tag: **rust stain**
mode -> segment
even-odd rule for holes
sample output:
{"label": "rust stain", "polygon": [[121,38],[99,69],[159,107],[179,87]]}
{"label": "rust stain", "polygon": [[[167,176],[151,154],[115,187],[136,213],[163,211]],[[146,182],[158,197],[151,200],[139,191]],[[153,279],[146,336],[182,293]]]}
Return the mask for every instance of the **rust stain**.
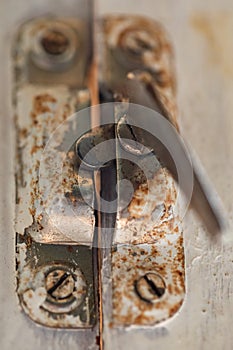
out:
{"label": "rust stain", "polygon": [[33,106],[33,111],[31,115],[33,119],[34,118],[39,114],[42,114],[47,112],[51,112],[51,108],[49,107],[48,103],[56,103],[57,101],[54,97],[47,93],[43,94],[35,96]]}
{"label": "rust stain", "polygon": [[[150,179],[145,179],[142,174],[129,166],[125,175],[124,164],[121,163],[122,169],[122,177],[132,171],[133,175],[129,178],[135,186],[134,195],[126,210],[119,215],[119,239],[117,249],[112,251],[112,267],[113,317],[111,326],[144,325],[153,325],[166,319],[178,311],[183,301],[185,292],[184,267],[184,255],[182,233],[178,215],[174,211],[177,194],[176,186],[169,172],[162,167],[153,174]],[[114,69],[121,71],[124,66],[124,73],[130,79],[139,81],[143,84],[147,92],[156,103],[163,115],[178,129],[177,119],[176,88],[173,60],[173,48],[165,31],[159,23],[136,16],[129,17],[119,16],[113,16],[105,20],[104,27],[106,38],[106,44]],[[135,282],[147,272],[158,273],[164,280],[167,287],[164,295],[153,304],[140,299],[134,288]]]}
{"label": "rust stain", "polygon": [[[184,258],[182,245],[181,247],[182,238],[178,238],[174,250],[179,252],[176,257],[168,255],[164,258],[164,263],[158,262],[165,253],[159,242],[155,245],[132,245],[112,252],[113,286],[113,325],[153,325],[171,316],[176,313],[182,304],[185,291],[183,263]],[[134,282],[147,271],[157,273],[166,280],[171,281],[167,285],[167,290],[164,297],[154,303],[148,303],[141,300],[136,294],[134,288]],[[153,309],[163,310],[164,312],[162,319],[158,317],[154,313]],[[170,301],[169,296],[175,296],[174,301]]]}
{"label": "rust stain", "polygon": [[191,17],[191,24],[194,29],[204,37],[208,54],[208,62],[215,65],[219,66],[222,72],[227,75],[233,76],[233,42],[232,38],[233,26],[233,18],[232,14],[220,12],[220,13],[207,14],[205,13],[197,13]]}
{"label": "rust stain", "polygon": [[176,81],[174,69],[174,59],[173,48],[168,36],[162,25],[158,22],[144,18],[140,16],[132,16],[128,18],[121,16],[112,16],[105,19],[104,23],[104,27],[106,38],[106,45],[108,50],[113,53],[110,59],[114,61],[113,66],[117,65],[116,69],[120,72],[124,67],[130,73],[136,70],[140,70],[140,74],[136,74],[134,78],[144,83],[149,95],[158,103],[163,115],[169,119],[178,130],[177,118],[176,90]]}
{"label": "rust stain", "polygon": [[[169,173],[166,169],[163,168],[155,174],[154,178],[148,181],[149,187],[145,184],[139,185],[139,188],[135,192],[133,197],[128,207],[128,215],[123,227],[130,229],[135,229],[134,238],[131,243],[133,244],[152,243],[156,241],[160,238],[165,238],[167,233],[174,234],[178,234],[179,230],[175,221],[173,210],[177,196],[177,192],[173,181],[168,181]],[[163,204],[163,210],[160,215],[160,219],[156,223],[152,224],[154,220],[151,220],[153,213],[162,202]],[[137,220],[141,220],[144,219],[145,225],[140,227],[145,231],[136,232],[138,230],[133,223]],[[153,194],[149,196],[149,188]],[[145,203],[147,208],[145,211]],[[168,244],[172,244],[169,241]]]}
{"label": "rust stain", "polygon": [[[50,135],[51,131],[55,129],[57,125],[67,118],[71,112],[71,107],[69,103],[65,103],[63,106],[59,107],[57,99],[52,95],[48,93],[44,93],[33,96],[32,107],[30,115],[31,119],[31,124],[28,128],[23,128],[19,130],[20,140],[26,140],[30,137],[33,141],[31,144],[30,154],[33,159],[31,168],[27,169],[30,176],[30,190],[31,199],[30,206],[28,209],[30,214],[38,224],[40,229],[44,227],[40,224],[44,216],[40,214],[36,216],[36,200],[42,206],[45,204],[41,198],[42,193],[39,189],[38,182],[38,172],[40,164],[39,160],[42,152]],[[74,166],[66,161],[66,167],[68,164],[72,168],[67,170],[69,172],[64,175],[63,185],[66,181],[68,189],[75,183],[77,183],[76,176],[73,182],[69,184],[68,178],[73,178]],[[47,120],[43,119],[45,114],[50,114],[46,116]],[[71,154],[68,154],[67,159],[71,158]],[[50,132],[46,131],[47,127]]]}

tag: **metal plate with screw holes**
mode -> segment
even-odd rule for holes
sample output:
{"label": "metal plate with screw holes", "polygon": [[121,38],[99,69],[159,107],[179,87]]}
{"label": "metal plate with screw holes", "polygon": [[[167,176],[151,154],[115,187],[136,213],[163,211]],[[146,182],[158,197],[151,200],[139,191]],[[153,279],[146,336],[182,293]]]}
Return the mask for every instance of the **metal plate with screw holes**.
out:
{"label": "metal plate with screw holes", "polygon": [[[146,180],[143,171],[145,157],[129,150],[117,137],[117,175],[119,184],[124,180],[129,180],[135,190],[133,196],[126,208],[118,210],[115,230],[114,245],[112,252],[112,290],[105,288],[104,300],[113,299],[109,303],[111,310],[111,317],[106,316],[104,321],[106,325],[110,324],[114,326],[151,326],[167,319],[176,314],[184,300],[185,292],[185,279],[183,237],[179,214],[175,208],[175,204],[177,197],[177,186],[171,175],[157,158],[156,165],[149,161],[149,172],[151,177]],[[108,16],[103,22],[105,65],[103,69],[103,78],[114,91],[117,100],[140,103],[147,105],[147,101],[138,101],[138,97],[129,93],[127,82],[130,73],[134,73],[144,85],[144,77],[149,76],[149,91],[153,91],[151,108],[155,109],[168,119],[177,127],[177,112],[175,88],[175,78],[172,46],[164,29],[159,23],[136,16]],[[148,290],[143,292],[154,294],[153,302],[138,294],[137,282],[148,274],[154,274],[164,282],[164,293],[158,292],[159,287],[152,280],[146,279]],[[128,115],[128,110],[116,104],[115,113],[115,120],[118,126],[123,115],[136,120],[134,115]],[[126,192],[119,187],[119,203],[124,203]],[[127,151],[131,152],[129,161],[126,156]],[[143,110],[137,118],[143,118]],[[147,181],[151,182],[148,190]],[[106,266],[106,274],[110,272]]]}
{"label": "metal plate with screw holes", "polygon": [[[94,194],[92,175],[87,171],[81,182],[76,173],[74,151],[70,145],[67,153],[59,148],[69,131],[69,127],[79,133],[89,125],[88,119],[81,125],[68,125],[60,131],[57,128],[79,109],[89,105],[89,94],[84,83],[88,52],[84,50],[85,28],[81,21],[68,20],[60,21],[47,18],[26,23],[21,27],[15,47],[14,55],[15,75],[15,90],[14,94],[17,134],[16,187],[17,277],[18,281],[17,292],[24,311],[35,321],[45,326],[63,328],[92,327],[96,319],[95,286],[92,249],[90,247],[93,239],[94,225],[94,212],[83,201],[77,187],[82,182],[89,186],[89,193]],[[41,162],[56,170],[56,164],[62,159],[62,178],[55,172],[45,190],[41,183]],[[56,128],[57,158],[48,149],[44,155],[44,149]],[[52,289],[46,286],[48,275],[53,269],[59,276],[64,269],[64,273]],[[64,41],[66,34],[73,47],[67,48]],[[65,294],[66,287],[70,291],[69,295],[62,297],[62,289]],[[76,216],[81,220],[77,230]],[[56,292],[61,291],[61,297],[57,299]],[[59,206],[64,209],[56,212]],[[77,51],[70,53],[73,48]],[[71,217],[70,212],[75,213]]]}
{"label": "metal plate with screw holes", "polygon": [[[135,189],[133,196],[127,207],[119,211],[117,216],[115,238],[114,242],[115,246],[112,253],[112,271],[113,325],[133,325],[153,325],[167,319],[177,313],[183,302],[185,294],[185,280],[183,236],[179,214],[176,209],[177,187],[171,174],[158,162],[150,161],[146,163],[150,168],[148,173],[152,174],[150,178],[145,179],[143,172],[146,168],[143,156],[134,161],[134,157],[130,157],[131,161],[124,159],[122,146],[118,140],[118,181],[125,179],[129,180]],[[165,286],[165,293],[160,294],[153,302],[146,301],[144,297],[139,295],[135,286],[139,280],[148,273],[153,273],[160,276]],[[155,294],[157,288],[152,281],[147,287]],[[125,194],[119,190],[119,200],[124,201]],[[149,187],[147,181],[151,182]]]}

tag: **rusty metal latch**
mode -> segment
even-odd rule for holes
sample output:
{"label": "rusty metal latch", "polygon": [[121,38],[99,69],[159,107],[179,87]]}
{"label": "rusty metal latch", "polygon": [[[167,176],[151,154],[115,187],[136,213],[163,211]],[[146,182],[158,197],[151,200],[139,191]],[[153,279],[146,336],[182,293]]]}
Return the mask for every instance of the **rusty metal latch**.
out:
{"label": "rusty metal latch", "polygon": [[[110,17],[103,20],[100,32],[104,55],[99,84],[99,102],[109,102],[111,107],[100,107],[98,113],[90,108],[82,119],[67,122],[72,114],[92,105],[93,83],[88,82],[90,48],[87,44],[88,32],[85,22],[69,19],[52,19],[44,18],[23,24],[18,36],[14,59],[16,76],[15,102],[17,130],[16,208],[17,256],[17,291],[22,308],[35,321],[46,326],[64,328],[93,327],[101,310],[98,305],[107,264],[112,278],[103,298],[111,299],[111,316],[108,321],[116,326],[143,325],[153,325],[173,315],[183,302],[185,292],[183,238],[178,214],[174,211],[177,194],[175,182],[171,174],[155,155],[153,142],[143,148],[131,144],[130,140],[142,144],[151,137],[146,131],[131,125],[131,120],[135,121],[133,113],[144,112],[139,108],[129,109],[131,103],[139,100],[131,94],[138,91],[129,87],[133,80],[148,87],[148,97],[160,113],[177,127],[177,111],[175,99],[175,81],[172,63],[172,48],[160,24],[136,17]],[[110,161],[97,158],[103,152],[84,158],[91,149],[107,140],[114,140]],[[102,201],[98,209],[98,192],[105,195],[115,204],[115,210],[106,212]],[[112,118],[105,126],[93,128],[93,116],[99,113],[102,124],[105,115],[111,114]],[[132,186],[131,199],[127,206],[121,205],[126,202],[126,192],[122,188],[122,180],[130,181]],[[113,202],[109,195],[117,185],[118,198]],[[61,161],[63,165],[61,175],[58,168]],[[65,144],[73,136],[73,144]],[[83,192],[88,199],[88,204],[83,198]],[[80,164],[85,166],[80,173]],[[149,175],[143,172],[146,166]],[[50,178],[44,176],[44,171]]]}
{"label": "rusty metal latch", "polygon": [[185,295],[185,270],[182,225],[183,214],[179,200],[179,164],[173,161],[168,151],[175,152],[175,147],[165,148],[162,141],[174,138],[179,145],[178,150],[183,154],[187,181],[182,182],[187,197],[192,191],[192,168],[179,140],[173,53],[173,49],[166,33],[159,23],[139,17],[109,16],[98,22],[94,29],[99,42],[95,43],[88,21],[68,18],[39,18],[26,23],[20,28],[14,48],[15,89],[14,94],[17,133],[16,174],[16,233],[17,293],[24,312],[36,322],[45,326],[60,328],[90,328],[102,330],[102,323],[115,327],[142,326],[153,326],[175,315],[182,305]]}

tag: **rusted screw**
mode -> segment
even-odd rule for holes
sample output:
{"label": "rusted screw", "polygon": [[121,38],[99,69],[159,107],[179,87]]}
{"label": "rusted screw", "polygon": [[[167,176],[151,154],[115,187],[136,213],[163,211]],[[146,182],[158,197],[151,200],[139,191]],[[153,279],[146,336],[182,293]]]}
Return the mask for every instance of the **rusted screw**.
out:
{"label": "rusted screw", "polygon": [[145,30],[131,29],[127,29],[129,30],[125,30],[119,37],[119,40],[118,45],[126,54],[130,55],[131,59],[135,60],[139,62],[145,58],[143,58],[145,54],[146,53],[158,53],[160,49],[160,43],[158,39],[149,31]]}
{"label": "rusted screw", "polygon": [[81,270],[74,266],[62,264],[54,263],[43,268],[44,279],[41,281],[45,290],[47,294],[42,306],[45,309],[49,312],[55,314],[68,313],[76,309],[83,301],[87,292],[88,287],[85,279]]}
{"label": "rusted screw", "polygon": [[63,269],[57,269],[48,273],[45,280],[45,285],[48,295],[57,300],[63,300],[69,298],[72,294],[74,290],[75,284],[74,278],[70,272],[62,270]]}
{"label": "rusted screw", "polygon": [[78,45],[78,40],[77,33],[68,25],[62,22],[58,22],[54,21],[45,25],[37,31],[33,42],[32,51],[32,58],[35,64],[40,68],[45,70],[54,71],[59,71],[68,68],[71,64],[76,56]]}
{"label": "rusted screw", "polygon": [[55,55],[63,54],[67,49],[69,44],[69,40],[65,34],[56,30],[51,29],[44,33],[44,34],[41,39],[41,43],[44,49],[48,54]]}
{"label": "rusted screw", "polygon": [[156,301],[164,295],[166,288],[165,282],[161,276],[155,273],[149,272],[142,276],[136,281],[135,282],[135,290],[137,294],[140,298],[142,300],[149,303],[152,303]]}
{"label": "rusted screw", "polygon": [[155,40],[152,39],[150,34],[148,32],[139,30],[135,30],[130,32],[125,35],[124,42],[124,46],[126,50],[130,51],[130,53],[134,54],[139,55],[143,54],[146,51],[151,51],[154,49],[155,45]]}

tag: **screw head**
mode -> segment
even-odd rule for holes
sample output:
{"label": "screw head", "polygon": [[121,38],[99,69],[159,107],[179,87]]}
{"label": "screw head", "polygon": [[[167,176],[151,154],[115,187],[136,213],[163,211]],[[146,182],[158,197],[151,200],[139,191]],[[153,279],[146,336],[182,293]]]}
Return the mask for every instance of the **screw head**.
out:
{"label": "screw head", "polygon": [[71,296],[74,290],[75,284],[75,283],[74,279],[70,272],[67,272],[61,269],[57,269],[48,273],[45,280],[45,287],[47,291],[48,294],[53,298],[57,300],[63,300]]}
{"label": "screw head", "polygon": [[52,29],[48,29],[43,35],[41,39],[41,43],[44,49],[48,54],[53,55],[59,55],[64,53],[67,49],[69,45],[69,41],[68,38],[63,32]]}
{"label": "screw head", "polygon": [[87,285],[84,277],[81,270],[72,267],[68,265],[55,264],[44,272],[44,287],[47,294],[46,299],[43,304],[43,308],[52,313],[60,314],[61,313],[67,313],[72,311],[78,307],[83,301],[87,292]]}
{"label": "screw head", "polygon": [[68,68],[72,63],[76,55],[78,46],[78,40],[76,32],[68,25],[64,23],[55,21],[47,23],[42,27],[38,29],[34,38],[33,37],[32,53],[32,58],[36,66],[44,70],[53,71],[61,71]]}
{"label": "screw head", "polygon": [[156,273],[149,272],[144,275],[140,277],[136,282],[135,280],[135,290],[140,299],[147,302],[152,303],[159,300],[164,294],[166,289],[166,287],[165,283],[163,279],[160,275]]}

